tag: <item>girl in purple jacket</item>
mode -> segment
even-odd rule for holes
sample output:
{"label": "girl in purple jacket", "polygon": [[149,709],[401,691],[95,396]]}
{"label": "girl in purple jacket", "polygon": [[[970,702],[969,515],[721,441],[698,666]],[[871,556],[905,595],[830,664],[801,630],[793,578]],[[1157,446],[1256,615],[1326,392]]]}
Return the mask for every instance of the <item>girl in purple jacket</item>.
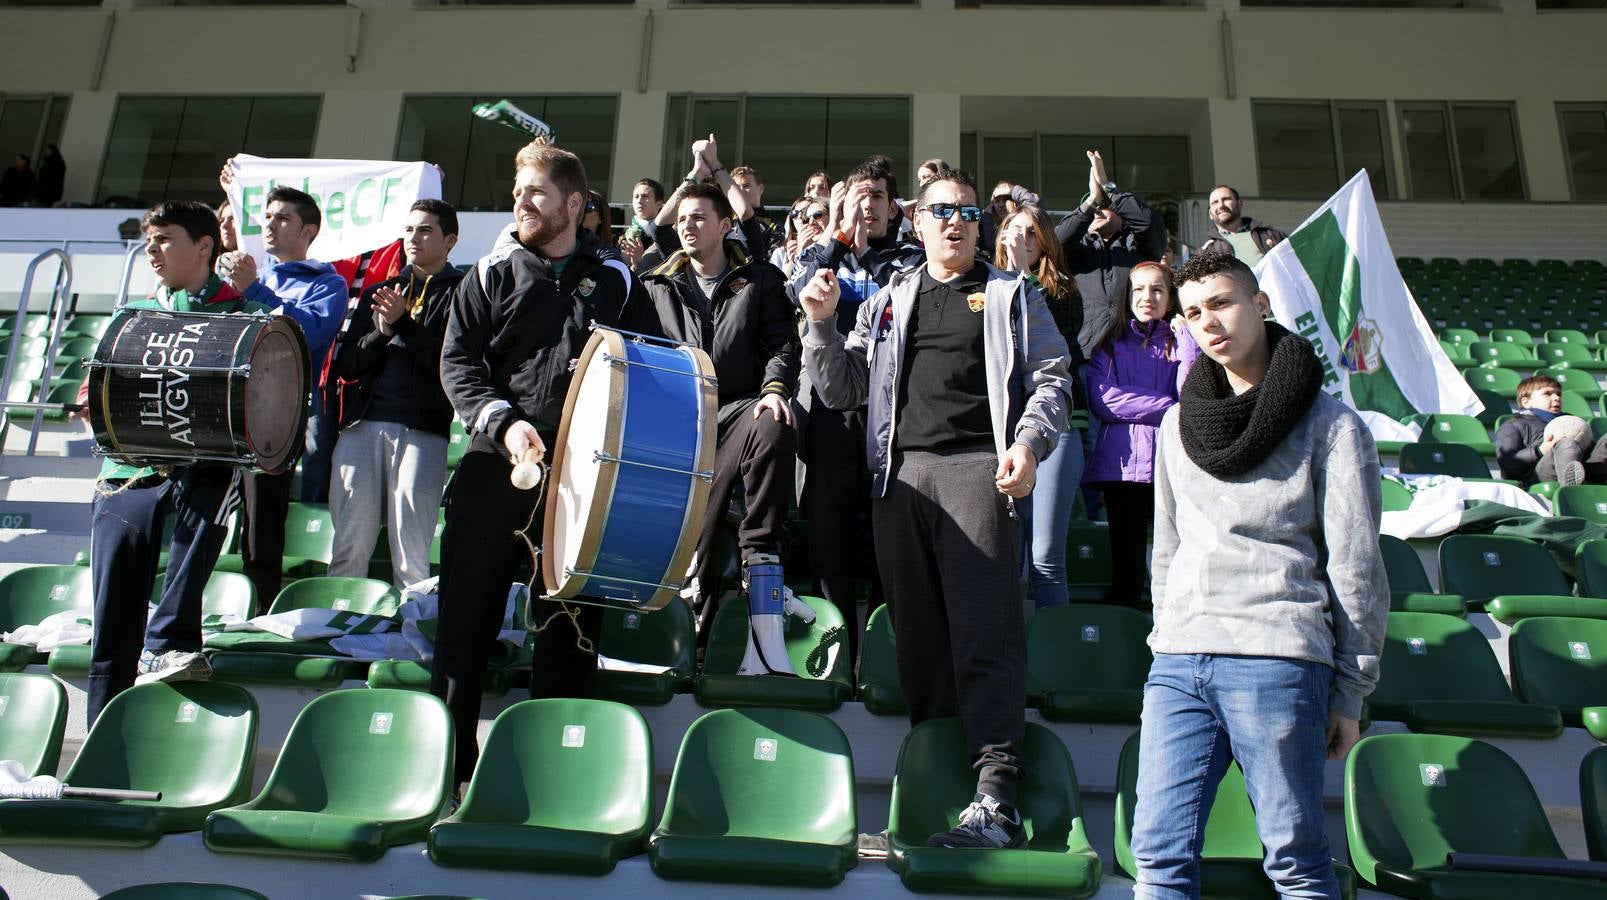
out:
{"label": "girl in purple jacket", "polygon": [[1159,426],[1166,411],[1178,401],[1179,348],[1168,318],[1177,310],[1171,271],[1157,262],[1143,262],[1133,268],[1129,276],[1129,303],[1098,344],[1090,362],[1087,388],[1090,412],[1102,422],[1094,451],[1085,471],[1083,483],[1103,491],[1112,555],[1113,601],[1146,610],[1148,536],[1154,513],[1153,470]]}

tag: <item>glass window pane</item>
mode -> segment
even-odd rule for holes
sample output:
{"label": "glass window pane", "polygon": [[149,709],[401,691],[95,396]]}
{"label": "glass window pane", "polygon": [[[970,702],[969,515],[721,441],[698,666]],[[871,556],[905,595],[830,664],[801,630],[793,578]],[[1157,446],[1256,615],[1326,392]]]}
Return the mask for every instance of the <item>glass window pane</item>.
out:
{"label": "glass window pane", "polygon": [[43,139],[42,145],[55,144],[59,143],[70,101],[70,96],[60,95],[53,97]]}
{"label": "glass window pane", "polygon": [[975,132],[966,132],[961,134],[961,153],[959,163],[961,170],[972,175],[973,179],[977,177],[977,136]]}
{"label": "glass window pane", "polygon": [[465,210],[512,210],[513,156],[531,140],[527,134],[501,124],[476,117],[472,113],[472,107],[477,103],[506,99],[521,110],[546,122],[552,126],[561,143],[566,139],[563,128],[548,118],[543,97],[514,95],[506,97],[490,96],[459,98],[459,123],[456,128],[468,127],[469,137],[464,165],[464,179],[458,207]]}
{"label": "glass window pane", "polygon": [[979,201],[986,205],[996,184],[1002,181],[1033,186],[1036,179],[1034,171],[1034,138],[1028,137],[983,136],[983,175],[978,179]]}
{"label": "glass window pane", "polygon": [[1571,173],[1574,199],[1581,201],[1607,201],[1607,108],[1566,110],[1562,117],[1565,149]]}
{"label": "glass window pane", "polygon": [[697,140],[704,139],[711,133],[715,135],[721,148],[722,162],[728,163],[740,157],[740,141],[739,101],[732,99],[694,99],[692,111],[690,130],[677,154],[671,157],[680,168],[677,180],[691,169],[690,145]]}
{"label": "glass window pane", "polygon": [[1438,108],[1406,108],[1401,113],[1403,140],[1412,198],[1420,200],[1455,200],[1456,194],[1450,159],[1450,146],[1444,111]]}
{"label": "glass window pane", "polygon": [[1343,156],[1340,176],[1347,180],[1358,170],[1363,168],[1367,169],[1374,196],[1381,199],[1391,197],[1388,174],[1388,150],[1381,109],[1351,107],[1338,109],[1340,140]]}
{"label": "glass window pane", "polygon": [[404,99],[396,156],[399,161],[430,161],[442,167],[444,174],[442,191],[444,200],[456,206],[461,205],[468,140],[468,110],[473,101],[455,97],[425,97],[411,96]]}
{"label": "glass window pane", "polygon": [[691,144],[686,136],[687,96],[683,95],[672,95],[667,99],[660,179],[666,186],[666,190],[672,190],[672,185],[680,181],[687,171],[687,148]]}
{"label": "glass window pane", "polygon": [[1192,168],[1190,160],[1188,138],[1180,136],[1126,136],[1114,138],[1114,152],[1108,159],[1115,162],[1108,170],[1118,186],[1141,194],[1186,193],[1192,189]]}
{"label": "glass window pane", "polygon": [[1508,107],[1458,106],[1453,107],[1457,151],[1465,199],[1524,199],[1512,109]]}
{"label": "glass window pane", "polygon": [[314,97],[257,97],[252,102],[250,118],[242,145],[243,152],[266,157],[281,158],[312,158],[321,99]]}
{"label": "glass window pane", "polygon": [[[590,188],[607,196],[609,185],[618,101],[614,96],[560,96],[546,98],[544,114],[536,114],[554,130],[560,146],[579,156],[585,168]],[[503,194],[509,193],[512,183],[512,159],[510,155],[504,166]]]}
{"label": "glass window pane", "polygon": [[1256,103],[1253,107],[1253,118],[1260,177],[1260,194],[1267,196],[1300,197],[1326,197],[1337,188],[1335,144],[1330,107],[1325,104]]}
{"label": "glass window pane", "polygon": [[[801,193],[807,175],[824,167],[826,161],[828,101],[823,98],[772,97],[767,98],[749,97],[746,106],[742,163],[757,169],[766,186],[766,204],[783,206]],[[837,170],[833,176],[840,178],[846,170]]]}
{"label": "glass window pane", "polygon": [[913,162],[910,158],[910,101],[906,98],[860,98],[832,97],[829,103],[825,150],[825,168],[836,178],[840,178],[870,155],[881,153],[891,157],[900,193],[907,197],[912,190]]}
{"label": "glass window pane", "polygon": [[221,192],[218,182],[218,173],[225,159],[242,148],[252,105],[250,98],[190,98],[186,100],[165,190],[154,199],[179,199],[216,202]]}
{"label": "glass window pane", "polygon": [[40,160],[38,143],[46,112],[46,101],[42,99],[8,99],[0,107],[0,154],[4,154],[4,161],[0,164],[10,168],[14,155],[21,154],[30,157],[30,166],[37,172]]}
{"label": "glass window pane", "polygon": [[178,133],[184,109],[184,98],[133,97],[119,99],[108,144],[99,185],[95,193],[96,202],[103,203],[112,198],[119,198],[119,206],[144,207],[152,205],[165,194],[167,178],[175,150],[175,137]]}
{"label": "glass window pane", "polygon": [[[1099,150],[1109,165],[1115,161],[1114,142],[1109,136],[1075,135],[1042,135],[1039,140],[1040,148],[1041,183],[1029,186],[1040,195],[1046,207],[1052,209],[1070,209],[1078,205],[1088,192],[1089,166],[1086,154],[1088,150]],[[1113,170],[1111,175],[1123,186],[1127,185]]]}

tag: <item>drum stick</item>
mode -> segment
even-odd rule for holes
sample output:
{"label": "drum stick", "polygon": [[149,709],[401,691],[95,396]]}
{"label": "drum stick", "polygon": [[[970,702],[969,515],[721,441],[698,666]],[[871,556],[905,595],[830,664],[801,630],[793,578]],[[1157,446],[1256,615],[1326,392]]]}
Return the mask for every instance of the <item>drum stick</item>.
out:
{"label": "drum stick", "polygon": [[522,461],[511,470],[510,477],[511,483],[520,490],[531,490],[536,488],[544,478],[540,460],[544,454],[539,450],[532,448],[526,450]]}

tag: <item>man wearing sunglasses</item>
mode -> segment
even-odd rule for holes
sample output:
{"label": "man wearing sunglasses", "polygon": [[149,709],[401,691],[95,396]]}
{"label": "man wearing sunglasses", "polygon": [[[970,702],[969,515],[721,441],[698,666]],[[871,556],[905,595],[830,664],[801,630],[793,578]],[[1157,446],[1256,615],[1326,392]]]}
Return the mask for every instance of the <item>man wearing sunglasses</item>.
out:
{"label": "man wearing sunglasses", "polygon": [[959,716],[978,775],[977,793],[953,830],[931,836],[931,846],[975,848],[1021,847],[1026,842],[1015,794],[1022,774],[1026,652],[1019,579],[1018,516],[1024,516],[1039,460],[1049,455],[1071,407],[1066,346],[1040,292],[1018,273],[1001,271],[975,258],[980,220],[974,181],[964,172],[944,168],[919,192],[914,225],[926,248],[925,267],[901,275],[859,307],[852,332],[845,337],[836,324],[841,287],[831,270],[819,271],[798,294],[808,319],[803,338],[804,364],[819,397],[833,408],[849,409],[868,401],[866,450],[872,475],[872,524],[893,621],[899,674],[912,725],[936,717]]}
{"label": "man wearing sunglasses", "polygon": [[[867,529],[870,477],[862,448],[865,443],[865,412],[862,406],[841,410],[828,408],[810,388],[806,378],[800,382],[799,401],[804,413],[798,426],[804,464],[799,507],[811,523],[810,560],[821,595],[839,608],[846,622],[850,657],[857,659],[859,628],[855,576],[876,580],[872,539]],[[926,258],[918,246],[901,241],[891,219],[899,184],[895,175],[874,157],[855,167],[833,191],[830,219],[818,242],[801,250],[787,288],[793,303],[820,270],[833,272],[839,288],[838,328],[845,336],[851,329],[857,307],[891,281],[894,274],[919,266]]]}

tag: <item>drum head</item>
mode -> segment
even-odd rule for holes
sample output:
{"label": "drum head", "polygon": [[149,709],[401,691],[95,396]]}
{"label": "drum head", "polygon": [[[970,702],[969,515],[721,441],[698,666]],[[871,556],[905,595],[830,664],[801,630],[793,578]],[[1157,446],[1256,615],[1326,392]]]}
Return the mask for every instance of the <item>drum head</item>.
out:
{"label": "drum head", "polygon": [[287,470],[301,451],[308,412],[309,362],[305,342],[298,327],[285,317],[276,317],[260,333],[250,355],[251,371],[244,388],[245,428],[247,442],[259,468],[271,474]]}
{"label": "drum head", "polygon": [[607,517],[607,500],[612,497],[617,465],[600,465],[594,456],[598,451],[618,456],[621,440],[621,409],[624,399],[624,373],[610,364],[606,357],[623,354],[623,340],[617,333],[601,330],[594,333],[579,359],[568,394],[551,465],[544,517],[544,551],[542,557],[542,576],[548,595],[566,597],[579,593],[575,586],[582,580],[567,576],[565,571],[580,568],[578,562],[595,558]]}

